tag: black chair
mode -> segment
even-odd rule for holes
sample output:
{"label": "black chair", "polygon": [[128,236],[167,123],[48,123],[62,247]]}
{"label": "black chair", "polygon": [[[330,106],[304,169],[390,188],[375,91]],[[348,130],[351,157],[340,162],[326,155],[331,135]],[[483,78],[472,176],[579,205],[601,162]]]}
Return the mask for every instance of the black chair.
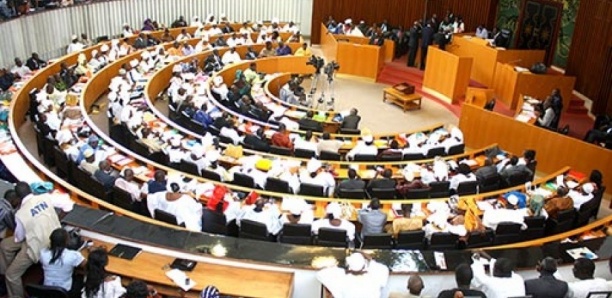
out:
{"label": "black chair", "polygon": [[203,211],[202,222],[202,231],[205,232],[218,235],[227,235],[228,229],[225,215],[221,212],[212,211],[205,208]]}
{"label": "black chair", "polygon": [[544,237],[545,233],[545,228],[546,218],[543,216],[529,216],[524,218],[524,221],[527,226],[527,229],[521,231],[521,241],[524,241],[536,239]]}
{"label": "black chair", "polygon": [[373,188],[368,192],[371,198],[386,199],[394,199],[396,198],[396,194],[397,192],[395,188],[384,189],[382,188]]}
{"label": "black chair", "polygon": [[68,292],[64,289],[60,287],[51,286],[47,286],[34,284],[25,284],[25,291],[30,298],[69,298]]}
{"label": "black chair", "polygon": [[502,222],[497,225],[494,236],[493,245],[499,245],[517,242],[520,240],[521,228],[522,225],[520,224],[509,222]]}
{"label": "black chair", "polygon": [[83,182],[86,186],[85,190],[89,193],[95,197],[103,200],[107,202],[112,203],[112,191],[107,191],[102,183],[101,183],[88,174],[84,172],[85,176]]}
{"label": "black chair", "polygon": [[347,247],[348,243],[347,235],[347,231],[338,229],[328,228],[320,228],[318,232],[317,241],[317,245],[321,246],[330,247]]}
{"label": "black chair", "polygon": [[282,243],[294,244],[299,245],[312,245],[312,240],[311,225],[307,224],[296,224],[286,223],[283,225],[283,229],[279,237],[279,241]]}
{"label": "black chair", "polygon": [[574,208],[569,209],[558,212],[556,219],[549,217],[545,225],[545,230],[546,235],[552,235],[561,233],[566,232],[572,229],[573,227],[576,212]]}
{"label": "black chair", "polygon": [[501,177],[499,174],[495,173],[496,174],[492,175],[486,177],[480,181],[480,192],[482,193],[494,191],[499,189],[500,185]]}
{"label": "black chair", "polygon": [[112,139],[120,144],[125,147],[129,147],[129,143],[128,138],[132,137],[131,134],[125,134],[130,132],[126,131],[125,126],[120,124],[116,124],[109,127],[109,135]]}
{"label": "black chair", "polygon": [[150,152],[148,148],[143,144],[137,141],[135,137],[133,137],[128,140],[129,148],[135,153],[140,156],[149,156]]}
{"label": "black chair", "polygon": [[605,297],[606,298],[611,298],[612,296],[612,291],[592,291],[591,293],[590,291],[586,297],[586,298],[590,298],[592,297],[601,298]]}
{"label": "black chair", "polygon": [[325,190],[323,186],[312,184],[306,183],[302,183],[301,182],[300,187],[298,194],[301,195],[307,196],[322,197],[326,197]]}
{"label": "black chair", "polygon": [[511,175],[507,177],[506,183],[508,187],[512,187],[521,185],[525,184],[528,180],[529,176],[527,172],[518,172]]}
{"label": "black chair", "polygon": [[356,161],[376,161],[377,159],[377,155],[363,154],[356,154],[353,160]]}
{"label": "black chair", "polygon": [[200,174],[203,178],[208,179],[214,181],[221,182],[221,178],[220,174],[210,170],[202,169],[201,173]]}
{"label": "black chair", "polygon": [[323,131],[323,126],[321,125],[299,125],[299,130],[303,131],[307,131],[309,130],[313,132],[318,132],[322,133]]}
{"label": "black chair", "polygon": [[249,188],[256,188],[255,183],[253,178],[245,174],[241,173],[234,173],[234,177],[233,184],[244,187]]}
{"label": "black chair", "polygon": [[340,154],[336,152],[327,151],[324,151],[320,152],[320,160],[336,161],[340,161],[341,160],[341,156]]}
{"label": "black chair", "polygon": [[361,130],[359,129],[344,128],[340,128],[339,133],[342,134],[355,135],[359,135],[361,134]]}
{"label": "black chair", "polygon": [[220,135],[217,137],[219,138],[219,142],[223,144],[234,144],[233,140],[230,138],[226,136]]}
{"label": "black chair", "polygon": [[205,135],[207,131],[203,124],[193,119],[190,119],[189,124],[189,130],[199,135]]}
{"label": "black chair", "polygon": [[425,155],[426,158],[433,158],[437,156],[442,156],[446,155],[446,149],[443,147],[433,147],[435,148],[430,148]]}
{"label": "black chair", "polygon": [[270,153],[279,155],[290,156],[292,155],[292,153],[291,149],[283,147],[274,146],[270,146]]}
{"label": "black chair", "polygon": [[429,198],[430,190],[429,188],[425,188],[421,189],[409,189],[406,193],[404,197],[406,198],[404,199],[425,199]]}
{"label": "black chair", "polygon": [[465,144],[457,144],[459,145],[454,145],[448,148],[447,155],[451,156],[452,155],[456,155],[463,154],[465,149]]}
{"label": "black chair", "polygon": [[43,137],[42,141],[43,145],[43,159],[44,163],[50,167],[51,167],[55,166],[55,162],[53,152],[53,148],[58,145],[57,143],[54,139],[46,138],[48,137]]}
{"label": "black chair", "polygon": [[215,127],[217,126],[211,125],[208,128],[208,130],[211,134],[215,136],[219,136],[220,132],[220,128]]}
{"label": "black chair", "polygon": [[355,199],[363,199],[367,198],[367,195],[364,189],[344,189],[340,188],[342,189],[338,189],[338,198]]}
{"label": "black chair", "polygon": [[282,193],[292,194],[293,192],[287,182],[278,178],[268,177],[266,180],[265,188],[263,188],[267,191]]}
{"label": "black chair", "polygon": [[530,171],[531,169],[531,171],[535,176],[537,165],[537,160],[532,160],[530,163],[526,164],[526,166]]}
{"label": "black chair", "polygon": [[66,178],[69,177],[69,169],[70,171],[69,163],[71,163],[67,156],[58,146],[54,146],[53,149],[53,156],[56,166],[56,171],[58,175],[58,176]]}
{"label": "black chair", "polygon": [[389,249],[393,248],[393,239],[392,234],[386,233],[379,233],[375,234],[365,235],[362,240],[361,247],[363,249]]}
{"label": "black chair", "polygon": [[490,246],[492,243],[493,237],[494,237],[493,233],[494,233],[491,229],[487,229],[483,232],[472,232],[469,237],[468,239],[467,248],[478,248]]}
{"label": "black chair", "polygon": [[394,153],[383,154],[380,156],[380,160],[383,161],[387,162],[394,161],[401,161],[403,157],[403,154],[400,152],[392,152]]}
{"label": "black chair", "polygon": [[[42,141],[44,137],[41,131],[38,129],[36,125],[32,126],[34,127],[36,137],[37,145],[37,152],[40,157],[43,153],[44,151],[43,145],[43,141]],[[33,119],[32,121],[34,121]]]}
{"label": "black chair", "polygon": [[154,219],[164,222],[169,224],[178,225],[177,219],[174,215],[159,209],[155,209],[154,212]]}
{"label": "black chair", "polygon": [[594,218],[597,218],[601,204],[602,199],[605,192],[606,188],[605,186],[602,186],[601,189],[597,190],[594,194],[594,198],[592,200],[594,201],[595,209],[592,210],[592,214],[590,215]]}
{"label": "black chair", "polygon": [[594,199],[591,199],[581,205],[579,210],[576,213],[575,219],[574,222],[574,228],[581,227],[587,224],[589,224],[588,223],[592,216],[593,210],[594,209],[596,208]]}
{"label": "black chair", "polygon": [[459,196],[470,195],[478,193],[478,190],[479,182],[475,180],[476,181],[466,181],[459,183],[457,189],[457,193]]}
{"label": "black chair", "polygon": [[421,153],[404,153],[403,156],[403,160],[406,161],[420,160],[425,159],[425,155],[424,155]]}
{"label": "black chair", "polygon": [[454,249],[457,247],[458,235],[453,234],[446,232],[438,232],[432,234],[429,244],[429,250],[445,250]]}
{"label": "black chair", "polygon": [[113,186],[113,204],[123,209],[131,211],[134,211],[134,207],[132,198],[131,194],[123,189],[116,186]]}
{"label": "black chair", "polygon": [[188,161],[182,160],[179,165],[179,168],[181,172],[183,172],[188,173],[192,175],[199,176],[200,174],[198,170],[198,166],[194,163]]}
{"label": "black chair", "polygon": [[295,157],[306,158],[310,159],[316,156],[316,152],[309,150],[296,148],[294,151],[294,155]]}
{"label": "black chair", "polygon": [[434,181],[436,182],[432,182],[429,184],[430,190],[430,198],[445,198],[450,196],[449,192],[450,182],[448,181]]}
{"label": "black chair", "polygon": [[419,250],[424,249],[425,245],[425,232],[422,230],[418,230],[414,231],[405,231],[398,233],[395,244],[395,248],[400,249],[410,249]]}
{"label": "black chair", "polygon": [[239,237],[242,238],[259,240],[268,241],[270,240],[266,225],[262,223],[250,220],[244,219],[240,221],[240,228]]}

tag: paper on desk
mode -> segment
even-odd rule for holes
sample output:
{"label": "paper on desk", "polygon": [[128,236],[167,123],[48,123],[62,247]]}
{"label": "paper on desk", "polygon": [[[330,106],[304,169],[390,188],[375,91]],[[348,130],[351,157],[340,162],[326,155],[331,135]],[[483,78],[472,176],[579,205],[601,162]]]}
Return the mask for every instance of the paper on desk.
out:
{"label": "paper on desk", "polygon": [[[173,269],[166,272],[166,276],[170,278],[173,282],[183,290],[188,291],[196,285],[196,282],[189,278],[184,272],[177,269]],[[188,284],[185,282],[189,280]]]}
{"label": "paper on desk", "polygon": [[569,189],[573,189],[577,187],[578,185],[579,187],[579,183],[578,183],[574,181],[570,180],[566,182],[566,184]]}
{"label": "paper on desk", "polygon": [[531,117],[525,114],[520,114],[514,118],[518,121],[523,122],[528,122],[531,118]]}
{"label": "paper on desk", "polygon": [[447,268],[447,267],[444,254],[443,252],[434,252],[434,256],[437,267],[438,267],[443,270],[446,270]]}
{"label": "paper on desk", "polygon": [[556,176],[556,183],[557,187],[562,186],[565,184],[564,181],[564,175],[560,175]]}
{"label": "paper on desk", "polygon": [[584,247],[578,247],[580,248],[576,248],[567,250],[567,253],[574,259],[583,258],[592,259],[590,260],[598,259],[598,256],[589,249],[590,248]]}

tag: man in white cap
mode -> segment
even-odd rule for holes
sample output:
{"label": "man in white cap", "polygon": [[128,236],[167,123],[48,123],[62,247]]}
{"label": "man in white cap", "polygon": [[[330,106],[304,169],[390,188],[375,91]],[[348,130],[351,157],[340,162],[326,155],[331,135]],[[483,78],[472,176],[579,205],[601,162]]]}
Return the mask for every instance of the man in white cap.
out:
{"label": "man in white cap", "polygon": [[185,154],[183,158],[184,161],[195,164],[199,173],[208,166],[208,162],[204,157],[205,149],[200,145],[195,145],[190,149],[190,153]]}
{"label": "man in white cap", "polygon": [[96,161],[95,156],[94,150],[90,148],[89,148],[84,151],[84,159],[79,163],[79,167],[83,170],[91,175],[95,175],[93,174],[99,169],[98,164]]}
{"label": "man in white cap", "polygon": [[241,58],[238,52],[237,53],[235,47],[231,46],[229,50],[224,53],[222,57],[222,62],[225,66],[226,65],[239,62],[241,61]]}
{"label": "man in white cap", "polygon": [[223,34],[222,30],[220,29],[216,23],[214,23],[210,29],[208,31],[208,36],[214,36]]}
{"label": "man in white cap", "polygon": [[441,146],[445,147],[447,154],[450,147],[458,145],[463,144],[463,134],[459,128],[457,127],[453,127],[450,131],[449,135],[441,142],[440,143]]}
{"label": "man in white cap", "polygon": [[266,200],[260,197],[253,206],[245,206],[243,210],[243,214],[239,217],[237,223],[239,227],[242,220],[250,220],[262,223],[266,225],[268,233],[272,235],[276,235],[280,232],[282,228],[282,224],[280,220],[280,211],[276,205],[272,204],[266,207]]}
{"label": "man in white cap", "polygon": [[79,40],[78,36],[76,35],[72,35],[71,39],[71,43],[68,45],[67,50],[67,54],[69,54],[80,51],[84,48],[84,46]]}
{"label": "man in white cap", "polygon": [[373,136],[371,135],[366,135],[362,137],[362,140],[357,143],[346,155],[346,156],[349,160],[353,160],[355,155],[359,154],[362,155],[378,155],[378,149],[374,144]]}
{"label": "man in white cap", "polygon": [[282,30],[282,32],[289,32],[293,34],[294,34],[297,32],[299,32],[299,29],[293,21],[291,21],[285,25]]}
{"label": "man in white cap", "polygon": [[169,146],[164,149],[163,148],[164,153],[168,156],[170,164],[171,163],[178,164],[184,158],[185,154],[184,150],[181,147],[181,139],[179,136],[175,136],[168,141],[169,145]]}
{"label": "man in white cap", "polygon": [[144,78],[143,74],[138,70],[139,62],[137,59],[131,59],[129,63],[130,69],[128,73],[128,76],[130,80],[134,83],[136,83],[140,81]]}
{"label": "man in white cap", "polygon": [[498,224],[502,222],[510,222],[519,224],[524,225],[524,218],[526,215],[524,209],[518,209],[519,198],[516,195],[512,194],[507,197],[506,208],[496,209],[489,209],[484,211],[482,220],[482,224],[486,227],[495,230]]}
{"label": "man in white cap", "polygon": [[195,52],[201,52],[211,50],[213,49],[212,45],[209,43],[209,39],[207,34],[203,35],[201,40],[196,44],[195,48]]}
{"label": "man in white cap", "polygon": [[594,196],[593,197],[594,185],[591,183],[586,183],[581,186],[580,191],[572,190],[567,194],[573,201],[575,210],[579,210],[581,206],[581,205],[591,200]]}
{"label": "man in white cap", "polygon": [[362,253],[353,253],[345,259],[345,268],[333,267],[325,268],[316,273],[317,278],[331,295],[335,298],[374,298],[387,297],[387,285],[389,274],[389,270],[386,266],[375,261],[369,256]]}
{"label": "man in white cap", "polygon": [[239,30],[239,32],[241,35],[246,34],[250,34],[254,31],[253,30],[252,28],[248,26],[248,22],[244,22],[243,21],[242,26]]}
{"label": "man in white cap", "polygon": [[327,171],[323,168],[323,164],[318,160],[313,158],[307,162],[306,172],[301,173],[300,180],[302,183],[306,183],[321,186],[324,188],[324,195],[334,194],[335,184],[335,180],[332,174]]}
{"label": "man in white cap", "polygon": [[282,223],[299,224],[312,224],[314,218],[314,214],[312,208],[304,199],[298,198],[288,198],[283,198],[282,207],[283,210],[287,210],[287,212],[282,215],[281,219]]}
{"label": "man in white cap", "polygon": [[355,225],[349,221],[341,218],[342,212],[341,206],[335,202],[330,202],[326,207],[326,217],[317,220],[313,222],[311,227],[313,235],[318,235],[320,228],[329,228],[341,230],[345,230],[347,233],[347,237],[349,241],[353,241],[355,237]]}
{"label": "man in white cap", "polygon": [[192,19],[192,21],[190,25],[190,27],[199,27],[203,25],[198,16],[194,16]]}
{"label": "man in white cap", "polygon": [[233,176],[229,174],[227,170],[219,164],[219,159],[222,155],[215,149],[212,150],[207,152],[206,153],[206,159],[208,162],[208,166],[207,164],[206,170],[211,171],[216,173],[221,177],[221,181],[224,182],[231,181],[233,180]]}
{"label": "man in white cap", "polygon": [[123,29],[122,34],[124,38],[128,38],[133,36],[134,34],[134,33],[131,27],[128,23],[124,23],[123,25]]}

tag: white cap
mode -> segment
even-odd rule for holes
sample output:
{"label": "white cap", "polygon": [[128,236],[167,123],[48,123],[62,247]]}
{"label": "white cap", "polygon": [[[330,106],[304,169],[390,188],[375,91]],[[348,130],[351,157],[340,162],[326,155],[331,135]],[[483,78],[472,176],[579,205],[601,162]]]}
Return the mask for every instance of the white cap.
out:
{"label": "white cap", "polygon": [[582,189],[586,194],[590,194],[594,191],[594,187],[592,183],[585,183],[582,187]]}
{"label": "white cap", "polygon": [[90,148],[89,148],[85,150],[83,154],[85,158],[88,158],[94,155],[94,150]]}
{"label": "white cap", "polygon": [[275,17],[274,19],[273,17],[271,23],[276,24],[280,23],[279,22],[279,18]]}
{"label": "white cap", "polygon": [[349,256],[345,260],[348,270],[355,272],[360,272],[365,270],[366,264],[366,260],[364,256],[360,253],[354,253]]}
{"label": "white cap", "polygon": [[195,78],[195,74],[193,73],[184,73],[183,75],[182,73],[182,77],[185,81],[189,81],[194,79]]}
{"label": "white cap", "polygon": [[203,157],[205,150],[202,145],[196,145],[191,148],[191,153],[198,159]]}
{"label": "white cap", "polygon": [[463,134],[461,130],[457,127],[453,127],[450,132],[451,137],[459,139],[461,141],[463,141]]}
{"label": "white cap", "polygon": [[100,50],[103,52],[107,52],[109,50],[109,46],[106,44],[105,44],[101,46]]}
{"label": "white cap", "polygon": [[347,24],[352,24],[352,19],[348,18],[349,19],[346,19],[344,23]]}
{"label": "white cap", "polygon": [[310,173],[316,172],[322,165],[321,161],[320,161],[316,159],[312,158],[308,161],[307,166],[307,171]]}
{"label": "white cap", "polygon": [[206,153],[206,157],[210,162],[214,162],[218,161],[221,155],[220,154],[217,150],[213,150]]}
{"label": "white cap", "polygon": [[144,59],[148,59],[150,56],[149,52],[148,51],[144,51],[141,53],[141,57]]}
{"label": "white cap", "polygon": [[139,62],[137,59],[134,59],[130,61],[130,65],[131,67],[135,67],[138,66]]}
{"label": "white cap", "polygon": [[156,57],[158,53],[156,52],[158,51],[153,50],[149,52],[150,57]]}
{"label": "white cap", "polygon": [[170,140],[170,145],[174,147],[177,147],[181,145],[181,141],[180,138],[175,137]]}
{"label": "white cap", "polygon": [[367,143],[373,142],[373,136],[371,135],[366,135],[362,137],[363,141]]}
{"label": "white cap", "polygon": [[78,39],[78,36],[75,34],[74,33],[71,37],[72,42],[73,41]]}
{"label": "white cap", "polygon": [[412,182],[413,181],[415,177],[414,176],[414,172],[411,170],[410,170],[407,169],[402,172],[404,177],[406,181]]}
{"label": "white cap", "polygon": [[330,203],[326,206],[326,214],[332,214],[333,218],[338,219],[340,218],[342,211],[342,209],[338,203],[334,202]]}
{"label": "white cap", "polygon": [[221,13],[220,16],[221,19],[226,18],[226,14],[225,13]]}
{"label": "white cap", "polygon": [[120,70],[119,68],[119,75],[126,75],[127,73],[125,69],[121,68]]}
{"label": "white cap", "polygon": [[110,92],[108,95],[108,100],[112,102],[114,102],[117,98],[118,97],[116,92]]}
{"label": "white cap", "polygon": [[516,205],[518,204],[518,200],[519,200],[517,196],[513,194],[512,194],[510,195],[509,195],[507,199],[508,203],[512,205]]}

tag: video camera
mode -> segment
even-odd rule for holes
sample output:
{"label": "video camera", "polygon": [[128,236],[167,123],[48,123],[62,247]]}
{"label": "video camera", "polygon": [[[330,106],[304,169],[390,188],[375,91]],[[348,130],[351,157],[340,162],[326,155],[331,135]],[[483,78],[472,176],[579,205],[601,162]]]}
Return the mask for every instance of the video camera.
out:
{"label": "video camera", "polygon": [[330,78],[333,77],[334,72],[338,70],[340,68],[339,64],[335,61],[331,61],[325,66],[324,71]]}
{"label": "video camera", "polygon": [[306,65],[311,65],[316,68],[316,73],[320,73],[322,68],[324,67],[325,62],[323,58],[322,57],[318,57],[313,55],[313,56],[310,57],[306,63]]}

